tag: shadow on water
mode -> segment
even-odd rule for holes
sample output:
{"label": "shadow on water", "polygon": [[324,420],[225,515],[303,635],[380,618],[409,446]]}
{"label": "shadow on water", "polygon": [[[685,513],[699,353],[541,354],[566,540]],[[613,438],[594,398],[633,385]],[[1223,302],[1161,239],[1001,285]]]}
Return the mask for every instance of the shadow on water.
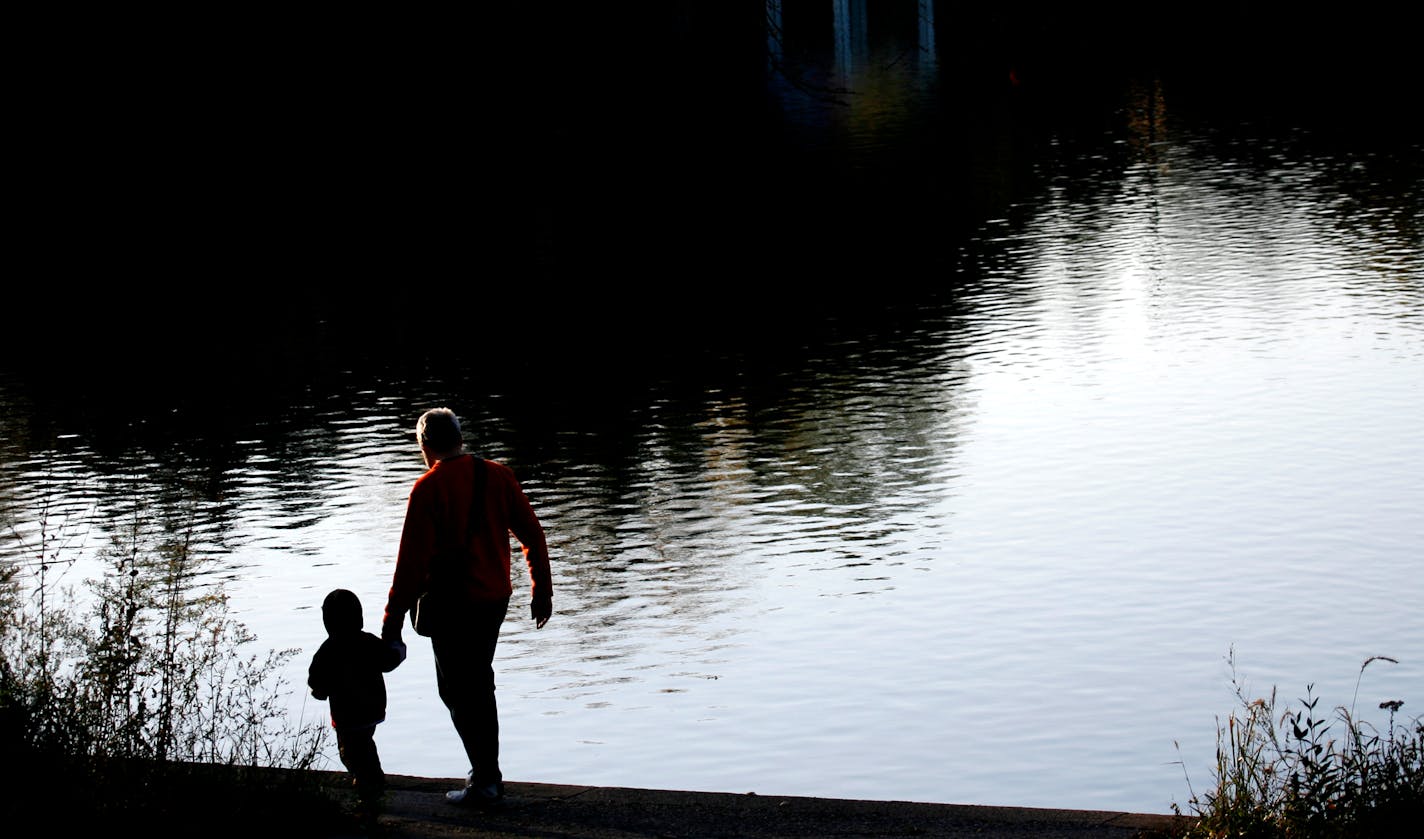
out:
{"label": "shadow on water", "polygon": [[[666,376],[759,347],[800,347],[876,313],[937,307],[965,277],[960,251],[986,220],[1009,212],[1038,186],[1035,162],[1050,144],[1072,155],[1075,136],[1097,140],[1122,111],[1128,79],[1163,78],[1180,109],[1210,108],[1263,120],[1310,118],[1336,132],[1398,113],[1398,97],[1417,76],[1390,34],[1369,22],[1280,20],[1260,12],[1179,20],[1164,12],[1011,15],[931,4],[938,55],[935,106],[869,165],[809,141],[768,77],[768,3],[666,3],[651,9],[570,4],[568,8],[488,11],[439,24],[358,17],[229,22],[178,41],[153,35],[156,20],[86,21],[37,37],[45,83],[31,89],[25,140],[35,162],[19,235],[38,257],[7,293],[6,366],[59,412],[93,401],[101,412],[206,409],[247,416],[303,399],[317,381],[363,372],[426,378],[453,356],[517,384],[567,375],[561,385],[603,390],[643,375]],[[810,66],[830,42],[829,4],[784,0],[785,67]],[[887,46],[900,64],[915,35],[916,3],[867,5],[871,51]]]}

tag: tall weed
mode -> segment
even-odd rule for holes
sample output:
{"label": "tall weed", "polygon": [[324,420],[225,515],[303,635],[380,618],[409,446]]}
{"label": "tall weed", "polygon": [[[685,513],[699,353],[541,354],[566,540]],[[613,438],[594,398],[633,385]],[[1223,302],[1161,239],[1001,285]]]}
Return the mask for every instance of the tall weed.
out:
{"label": "tall weed", "polygon": [[287,720],[282,665],[299,650],[250,652],[257,638],[230,615],[222,587],[204,577],[207,561],[196,554],[190,530],[155,522],[138,512],[99,556],[101,572],[80,593],[51,584],[48,574],[63,560],[45,537],[32,548],[31,560],[0,566],[0,732],[8,806],[23,811],[42,806],[59,806],[67,819],[107,823],[120,816],[143,814],[151,833],[156,814],[180,823],[188,815],[212,822],[214,801],[220,802],[218,823],[230,827],[279,812],[288,824],[331,816],[318,789],[309,782],[329,734],[325,725],[292,726]]}
{"label": "tall weed", "polygon": [[1296,707],[1278,708],[1275,688],[1265,697],[1250,699],[1233,673],[1233,685],[1241,707],[1218,726],[1213,785],[1205,794],[1190,796],[1194,819],[1183,835],[1195,839],[1226,837],[1269,837],[1310,838],[1414,836],[1424,820],[1424,723],[1418,718],[1401,722],[1396,716],[1404,702],[1393,699],[1377,703],[1389,715],[1383,732],[1358,717],[1354,706],[1365,670],[1375,662],[1398,663],[1393,657],[1371,656],[1362,663],[1352,703],[1325,714],[1310,684]]}

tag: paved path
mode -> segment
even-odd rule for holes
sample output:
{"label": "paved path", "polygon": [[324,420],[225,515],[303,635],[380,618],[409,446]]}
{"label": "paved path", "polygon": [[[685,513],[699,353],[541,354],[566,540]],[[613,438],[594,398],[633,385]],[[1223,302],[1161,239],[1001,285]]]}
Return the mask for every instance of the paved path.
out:
{"label": "paved path", "polygon": [[1169,815],[898,802],[863,801],[770,795],[691,792],[507,782],[505,806],[494,812],[469,811],[446,803],[443,793],[460,785],[460,780],[389,776],[387,812],[380,818],[377,835],[394,839],[448,839],[452,837],[542,837],[548,839],[736,838],[845,837],[979,837],[983,839],[1142,839],[1167,836],[1176,818]]}

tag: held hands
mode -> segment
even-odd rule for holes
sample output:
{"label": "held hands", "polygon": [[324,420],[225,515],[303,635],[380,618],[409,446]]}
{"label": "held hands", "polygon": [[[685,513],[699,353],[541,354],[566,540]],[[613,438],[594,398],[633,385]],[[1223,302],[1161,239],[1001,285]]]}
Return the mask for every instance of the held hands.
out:
{"label": "held hands", "polygon": [[391,645],[404,648],[404,644],[402,638],[402,629],[404,621],[404,615],[399,617],[389,618],[383,623],[381,631],[381,639]]}
{"label": "held hands", "polygon": [[536,597],[531,603],[531,615],[536,624],[536,628],[542,629],[550,618],[552,614],[552,602],[551,598],[544,598]]}

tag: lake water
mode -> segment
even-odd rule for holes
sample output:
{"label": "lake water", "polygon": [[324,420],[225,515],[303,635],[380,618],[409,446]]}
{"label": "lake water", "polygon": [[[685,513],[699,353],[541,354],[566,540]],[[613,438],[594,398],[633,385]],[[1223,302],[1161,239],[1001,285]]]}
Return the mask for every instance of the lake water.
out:
{"label": "lake water", "polygon": [[[168,281],[208,272],[203,300],[117,278],[95,293],[112,309],[70,304],[40,277],[44,297],[19,298],[0,382],[0,484],[6,560],[30,563],[41,526],[65,536],[64,582],[80,583],[132,500],[184,517],[241,619],[266,648],[302,648],[287,672],[293,717],[320,721],[326,706],[304,697],[305,665],[322,638],[319,603],[331,587],[353,588],[378,624],[409,487],[422,470],[411,429],[421,410],[447,404],[463,416],[472,447],[515,468],[543,520],[554,557],[555,619],[535,632],[518,596],[497,655],[506,778],[520,781],[1166,813],[1211,781],[1217,719],[1236,709],[1229,655],[1249,689],[1343,705],[1402,699],[1407,717],[1424,707],[1424,590],[1417,570],[1424,537],[1424,141],[1393,131],[1385,96],[1322,113],[1299,90],[1277,90],[1269,102],[1171,74],[1061,78],[1039,66],[950,74],[954,30],[914,15],[874,37],[839,18],[808,20],[788,2],[780,57],[797,81],[772,75],[761,90],[776,136],[764,160],[717,163],[738,176],[723,184],[698,163],[710,145],[667,146],[619,176],[594,167],[595,138],[556,165],[567,179],[531,172],[533,217],[496,223],[523,248],[439,270],[412,247],[407,271],[365,275],[359,242],[318,277],[319,254],[264,251],[226,262],[165,227],[123,250],[161,249]],[[412,635],[409,661],[388,677],[391,714],[376,736],[387,772],[457,778],[467,769],[435,689],[428,643]],[[467,282],[457,316],[427,303],[426,288]],[[710,208],[668,178],[738,200]],[[238,245],[251,230],[207,230],[201,241]],[[584,190],[618,183],[635,209]],[[392,245],[377,264],[401,263]]]}

